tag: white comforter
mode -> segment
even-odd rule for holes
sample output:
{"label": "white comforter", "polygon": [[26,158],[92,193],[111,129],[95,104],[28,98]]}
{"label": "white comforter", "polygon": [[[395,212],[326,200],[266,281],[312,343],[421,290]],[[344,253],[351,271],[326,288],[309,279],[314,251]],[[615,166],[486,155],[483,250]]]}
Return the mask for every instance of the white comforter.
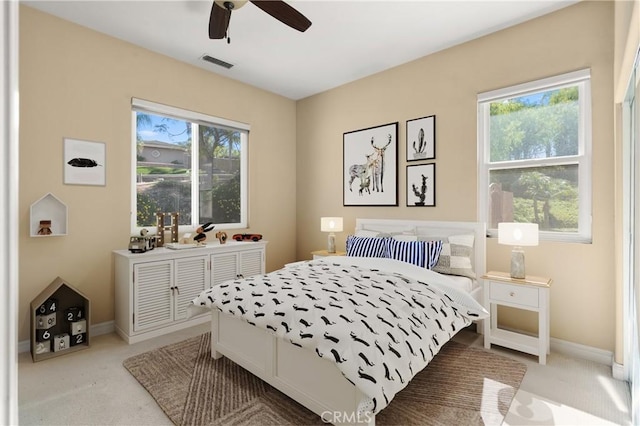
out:
{"label": "white comforter", "polygon": [[389,403],[396,393],[405,387],[414,375],[421,371],[455,333],[475,319],[488,317],[487,312],[469,295],[454,288],[446,276],[405,263],[389,259],[346,257],[341,256],[294,264],[269,274],[226,282],[205,291],[193,300],[194,307],[205,306],[241,317],[249,323],[268,330],[295,345],[314,351],[319,356],[335,363],[345,377],[362,391],[368,398],[360,403],[359,410],[377,413]]}

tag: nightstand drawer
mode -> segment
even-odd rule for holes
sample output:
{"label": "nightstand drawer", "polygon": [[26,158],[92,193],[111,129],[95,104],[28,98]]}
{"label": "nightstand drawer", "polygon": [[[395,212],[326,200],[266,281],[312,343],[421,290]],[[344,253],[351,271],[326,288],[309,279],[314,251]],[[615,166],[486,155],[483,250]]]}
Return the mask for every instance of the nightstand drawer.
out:
{"label": "nightstand drawer", "polygon": [[490,282],[490,299],[519,305],[532,307],[536,308],[539,307],[539,290],[536,288],[513,285],[495,282]]}

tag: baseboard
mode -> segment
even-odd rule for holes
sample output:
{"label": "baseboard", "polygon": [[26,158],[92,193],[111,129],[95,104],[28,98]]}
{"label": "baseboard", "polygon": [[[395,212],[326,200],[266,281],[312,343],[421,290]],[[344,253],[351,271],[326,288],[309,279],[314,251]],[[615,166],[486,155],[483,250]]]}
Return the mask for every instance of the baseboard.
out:
{"label": "baseboard", "polygon": [[612,365],[612,372],[613,378],[624,381],[628,380],[628,378],[625,374],[624,369],[624,365],[622,364],[617,363],[614,361]]}
{"label": "baseboard", "polygon": [[[112,321],[102,322],[104,323],[95,324],[90,327],[91,336],[96,336],[111,333],[115,331],[115,324],[113,320]],[[18,353],[26,352],[30,352],[30,340],[26,340],[18,342]]]}
{"label": "baseboard", "polygon": [[561,353],[573,357],[592,361],[611,366],[613,365],[613,352],[562,340],[555,338],[550,338],[551,351]]}

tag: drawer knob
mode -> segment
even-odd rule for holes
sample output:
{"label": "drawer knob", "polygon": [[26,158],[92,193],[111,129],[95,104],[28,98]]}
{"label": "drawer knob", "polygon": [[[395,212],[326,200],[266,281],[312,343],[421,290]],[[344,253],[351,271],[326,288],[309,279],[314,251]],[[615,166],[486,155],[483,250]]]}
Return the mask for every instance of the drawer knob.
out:
{"label": "drawer knob", "polygon": [[512,297],[516,296],[515,295],[515,292],[512,291],[508,294]]}

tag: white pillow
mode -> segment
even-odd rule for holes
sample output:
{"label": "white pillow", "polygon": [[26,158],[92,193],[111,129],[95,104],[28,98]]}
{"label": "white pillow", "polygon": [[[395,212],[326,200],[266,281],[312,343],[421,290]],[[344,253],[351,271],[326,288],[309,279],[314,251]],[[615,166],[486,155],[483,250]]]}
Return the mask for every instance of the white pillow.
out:
{"label": "white pillow", "polygon": [[394,240],[401,241],[418,241],[418,237],[416,235],[402,234],[398,234],[396,235],[392,235],[392,237]]}
{"label": "white pillow", "polygon": [[472,234],[449,236],[444,243],[438,262],[431,270],[444,274],[464,276],[471,278],[476,278],[471,259],[473,253],[475,236]]}
{"label": "white pillow", "polygon": [[380,233],[376,231],[364,230],[365,229],[360,229],[355,231],[355,236],[359,237],[372,238],[378,237]]}
{"label": "white pillow", "polygon": [[354,235],[358,237],[373,238],[385,238],[392,237],[399,241],[416,241],[419,239],[412,230],[399,231],[397,230],[401,228],[393,228],[396,230],[389,233],[390,229],[382,230],[360,229],[356,230]]}

